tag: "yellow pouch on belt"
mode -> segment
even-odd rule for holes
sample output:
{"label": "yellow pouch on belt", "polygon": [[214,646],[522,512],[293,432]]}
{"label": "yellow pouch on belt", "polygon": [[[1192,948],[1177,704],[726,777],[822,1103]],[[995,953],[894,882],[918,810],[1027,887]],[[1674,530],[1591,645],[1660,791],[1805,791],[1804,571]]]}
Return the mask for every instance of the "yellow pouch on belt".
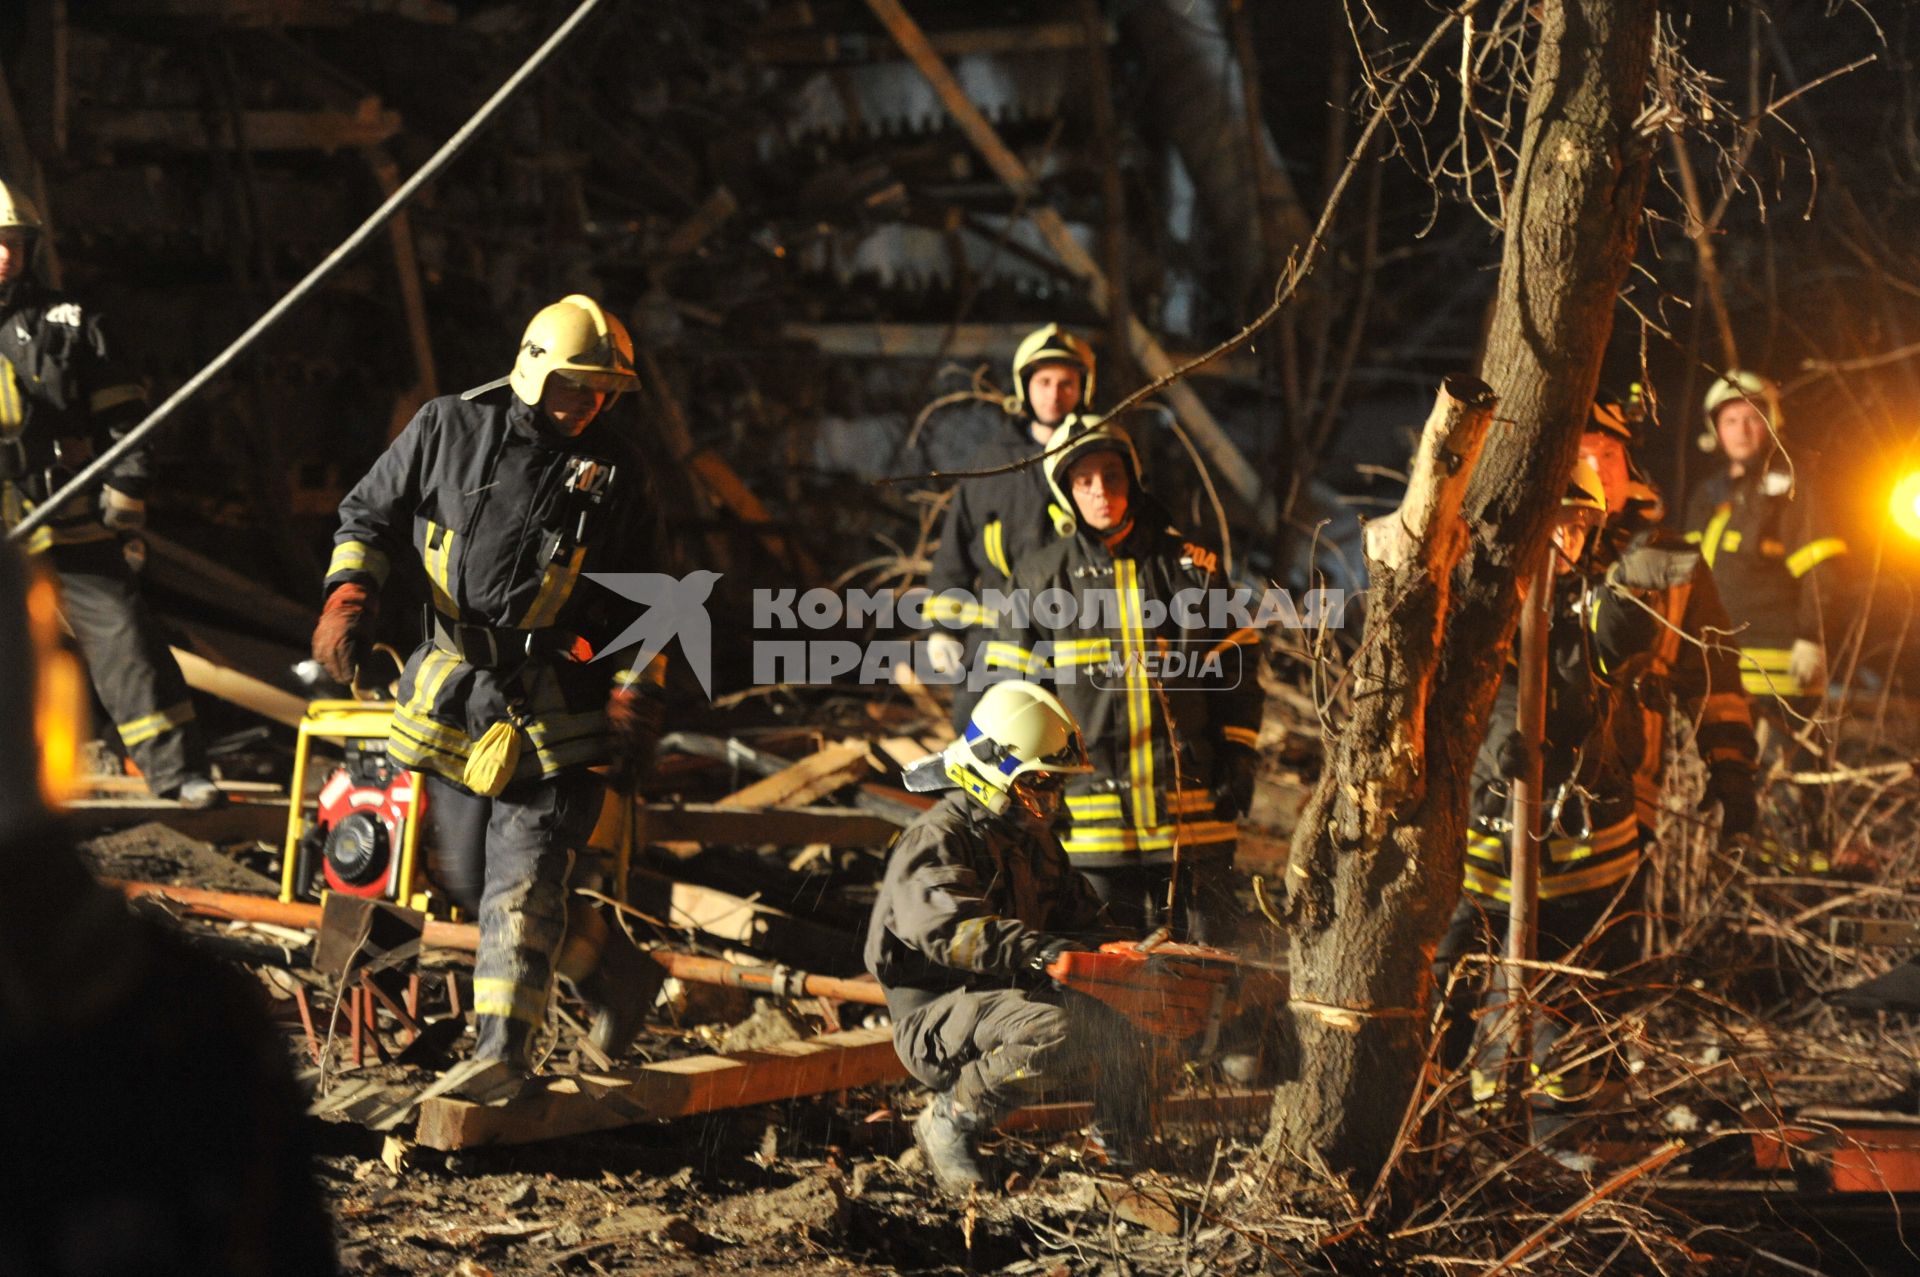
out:
{"label": "yellow pouch on belt", "polygon": [[495,797],[501,793],[516,771],[526,737],[518,722],[509,719],[498,721],[490,726],[470,752],[463,771],[462,782],[467,788],[482,796]]}

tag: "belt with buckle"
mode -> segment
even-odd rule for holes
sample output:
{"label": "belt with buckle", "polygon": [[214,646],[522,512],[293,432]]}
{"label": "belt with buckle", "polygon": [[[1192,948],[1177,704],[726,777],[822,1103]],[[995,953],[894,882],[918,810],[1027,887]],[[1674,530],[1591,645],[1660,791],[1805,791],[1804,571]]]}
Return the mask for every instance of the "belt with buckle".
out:
{"label": "belt with buckle", "polygon": [[572,659],[579,659],[574,650],[582,641],[571,633],[552,627],[531,630],[488,626],[452,621],[435,614],[432,624],[432,640],[435,647],[479,668],[495,669],[517,664],[534,655],[566,654]]}

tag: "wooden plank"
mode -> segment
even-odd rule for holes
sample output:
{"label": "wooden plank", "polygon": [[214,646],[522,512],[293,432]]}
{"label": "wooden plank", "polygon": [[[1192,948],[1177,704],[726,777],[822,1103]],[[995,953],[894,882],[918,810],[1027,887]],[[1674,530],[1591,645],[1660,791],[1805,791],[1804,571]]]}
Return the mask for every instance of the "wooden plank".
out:
{"label": "wooden plank", "polygon": [[[388,235],[415,368],[415,383],[401,395],[390,418],[389,442],[394,441],[422,404],[438,396],[437,366],[432,348],[421,277],[408,212],[403,208],[389,220]],[[383,147],[367,148],[363,154],[384,196],[390,197],[401,183],[397,164]]]}
{"label": "wooden plank", "polygon": [[443,1098],[430,1100],[422,1107],[415,1139],[434,1149],[451,1150],[489,1144],[517,1144],[807,1096],[904,1079],[906,1073],[893,1046],[891,1028],[881,1027],[824,1035],[759,1050],[667,1061],[611,1073],[554,1079],[542,1091],[502,1106],[489,1107]]}
{"label": "wooden plank", "polygon": [[285,834],[288,816],[286,800],[245,798],[211,810],[189,810],[170,800],[146,797],[78,799],[67,804],[63,810],[70,823],[82,831],[98,831],[156,822],[202,842],[217,843],[277,839]]}
{"label": "wooden plank", "polygon": [[[966,94],[933,45],[897,0],[867,0],[868,5],[935,91],[973,147],[1011,190],[1025,199],[1036,194],[1032,174]],[[1277,513],[1261,479],[1185,381],[1168,384],[1162,392],[1231,491],[1266,531],[1277,527]],[[1053,208],[1041,204],[1030,208],[1029,219],[1061,262],[1086,282],[1094,304],[1104,314],[1109,311],[1110,291],[1102,269]],[[1145,372],[1157,379],[1171,372],[1175,366],[1167,352],[1136,317],[1127,324],[1128,343]]]}
{"label": "wooden plank", "polygon": [[1864,917],[1834,917],[1829,920],[1829,937],[1836,943],[1849,943],[1861,947],[1890,947],[1905,948],[1920,947],[1920,920]]}
{"label": "wooden plank", "polygon": [[770,776],[765,777],[720,800],[719,806],[738,808],[758,808],[807,805],[827,796],[873,770],[869,743],[863,740],[848,740],[834,743]]}
{"label": "wooden plank", "polygon": [[229,701],[271,720],[296,728],[304,716],[307,702],[300,697],[242,673],[217,665],[194,653],[176,647],[171,650],[189,687]]}
{"label": "wooden plank", "polygon": [[680,841],[707,844],[800,846],[819,843],[840,847],[884,847],[898,831],[898,824],[877,816],[840,808],[800,806],[758,811],[714,804],[645,804],[637,807],[639,842],[648,843]]}
{"label": "wooden plank", "polygon": [[820,924],[774,907],[711,888],[675,880],[640,868],[629,868],[627,898],[633,909],[676,930],[696,930],[716,939],[742,945],[800,967],[835,974],[857,970],[860,964],[860,936]]}
{"label": "wooden plank", "polygon": [[663,248],[665,257],[672,260],[695,252],[703,242],[737,212],[739,207],[737,198],[723,185],[715,188],[690,216],[671,232]]}
{"label": "wooden plank", "polygon": [[[1163,1124],[1265,1120],[1273,1106],[1271,1090],[1230,1091],[1170,1096],[1163,1099],[1156,1108],[1158,1120]],[[1074,1129],[1092,1122],[1093,1106],[1092,1102],[1061,1102],[1028,1106],[1014,1110],[997,1124],[998,1129],[1009,1132],[1048,1132]]]}
{"label": "wooden plank", "polygon": [[[351,112],[280,110],[251,110],[243,113],[242,128],[248,150],[256,152],[313,150],[328,151],[379,146],[397,133],[402,125],[399,113],[377,107]],[[231,150],[236,146],[227,118],[212,119],[198,111],[153,109],[111,110],[96,108],[83,115],[84,131],[95,143],[108,146],[158,146],[186,150]]]}

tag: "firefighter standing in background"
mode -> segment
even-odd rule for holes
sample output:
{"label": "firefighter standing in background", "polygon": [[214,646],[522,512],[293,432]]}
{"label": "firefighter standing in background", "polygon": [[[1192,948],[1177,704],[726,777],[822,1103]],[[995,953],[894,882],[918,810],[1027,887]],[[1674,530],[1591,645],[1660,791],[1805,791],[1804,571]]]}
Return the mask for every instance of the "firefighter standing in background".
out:
{"label": "firefighter standing in background", "polygon": [[[1683,528],[1711,568],[1738,634],[1745,688],[1760,700],[1768,755],[1783,749],[1798,770],[1818,768],[1818,751],[1791,743],[1827,691],[1829,641],[1839,603],[1839,578],[1848,546],[1833,530],[1804,467],[1790,467],[1779,445],[1784,422],[1776,384],[1752,372],[1734,371],[1714,383],[1705,398],[1706,421],[1728,465],[1693,491]],[[1803,868],[1827,869],[1823,789],[1811,786],[1788,791],[1798,810],[1793,820],[1805,842]]]}
{"label": "firefighter standing in background", "polygon": [[[1732,656],[1707,645],[1663,642],[1670,613],[1708,631],[1714,626],[1706,595],[1687,590],[1684,605],[1675,607],[1676,591],[1694,581],[1696,555],[1663,547],[1629,547],[1607,565],[1597,538],[1607,510],[1607,489],[1593,465],[1577,461],[1554,535],[1556,577],[1549,634],[1547,704],[1541,763],[1543,806],[1539,872],[1538,959],[1614,971],[1637,958],[1644,882],[1641,868],[1649,831],[1642,824],[1634,781],[1648,751],[1646,702],[1675,697],[1700,723],[1694,743],[1709,767],[1705,805],[1720,804],[1724,830],[1735,834],[1753,821],[1753,743],[1750,725],[1730,701],[1711,700],[1735,678]],[[1510,663],[1496,696],[1484,742],[1475,761],[1463,898],[1434,956],[1435,993],[1444,991],[1452,969],[1467,951],[1501,951],[1511,897],[1511,780],[1524,772],[1527,748],[1518,731],[1518,668]],[[1552,1056],[1579,1011],[1563,1009],[1534,1018],[1535,1106],[1545,1120],[1573,1103],[1588,1089],[1573,1066]],[[1487,1034],[1474,1057],[1474,1097],[1491,1097],[1502,1062],[1504,1034]],[[1607,429],[1588,432],[1583,451],[1606,453],[1618,436]],[[1625,488],[1624,447],[1613,453],[1615,486]],[[1486,993],[1489,1010],[1505,999],[1496,987]],[[1544,1120],[1535,1128],[1544,1136],[1556,1125]],[[1463,1023],[1465,1008],[1455,1005],[1455,1024]],[[1465,980],[1454,996],[1473,993]]]}
{"label": "firefighter standing in background", "polygon": [[[997,621],[985,605],[985,592],[1007,588],[1019,558],[1053,539],[1055,526],[1048,507],[1053,498],[1038,464],[1011,472],[960,481],[939,530],[939,542],[928,578],[927,619],[940,625],[927,640],[929,664],[937,674],[955,676],[972,668],[980,645]],[[1055,323],[1031,332],[1018,346],[1012,365],[1012,392],[1005,403],[1006,421],[979,441],[965,468],[982,471],[1032,458],[1052,439],[1057,428],[1091,404],[1096,363],[1090,346]],[[956,685],[952,713],[956,731],[965,725],[980,691],[963,683]]]}
{"label": "firefighter standing in background", "polygon": [[[1684,538],[1662,527],[1664,501],[1632,461],[1640,415],[1604,392],[1595,399],[1592,419],[1582,436],[1579,457],[1598,474],[1607,499],[1608,517],[1595,546],[1594,565],[1608,572],[1608,589],[1627,591],[1654,615],[1647,642],[1615,643],[1637,653],[1625,675],[1634,679],[1642,721],[1640,760],[1634,771],[1637,812],[1644,836],[1651,837],[1656,827],[1664,769],[1667,713],[1672,709],[1675,667],[1685,670],[1683,699],[1696,703],[1695,731],[1704,734],[1698,749],[1710,768],[1704,805],[1721,804],[1723,835],[1750,832],[1757,817],[1752,771],[1756,752],[1751,701],[1742,684],[1738,651],[1712,569]],[[1614,608],[1626,604],[1626,595],[1615,592],[1609,601]],[[1608,614],[1615,625],[1625,618]]]}
{"label": "firefighter standing in background", "polygon": [[[477,913],[481,934],[475,977],[476,1051],[448,1088],[482,1100],[517,1089],[526,1073],[567,927],[567,878],[601,811],[606,786],[592,767],[613,760],[621,789],[648,767],[661,727],[663,661],[626,669],[595,649],[622,629],[619,599],[579,582],[583,572],[650,570],[652,504],[636,442],[602,411],[610,399],[639,385],[625,328],[591,299],[575,294],[538,312],[527,326],[510,377],[473,391],[430,401],[343,502],[313,654],[337,680],[352,682],[376,618],[378,593],[395,561],[420,565],[433,597],[428,635],[405,664],[388,746],[395,763],[427,773],[427,809],[443,844],[435,875],[458,905]],[[642,1009],[619,1004],[620,989],[589,979],[579,991],[597,1006],[594,1042],[617,1055]]]}
{"label": "firefighter standing in background", "polygon": [[[199,1274],[208,1277],[318,1277],[335,1272],[328,1224],[313,1181],[298,1099],[280,1039],[268,1022],[256,980],[188,949],[166,929],[131,914],[124,900],[92,879],[55,811],[72,778],[85,719],[85,677],[59,643],[59,593],[50,573],[38,571],[11,545],[0,544],[0,1089],[12,1096],[0,1173],[0,1272],[48,1277],[101,1277],[106,1274]],[[85,1103],[50,1102],[60,1095],[85,1097]]]}
{"label": "firefighter standing in background", "polygon": [[[1119,924],[1144,930],[1168,924],[1182,940],[1224,944],[1237,820],[1251,805],[1257,765],[1256,743],[1264,702],[1258,676],[1256,631],[1234,627],[1223,607],[1229,588],[1214,551],[1170,527],[1167,513],[1144,491],[1137,454],[1128,435],[1114,423],[1073,421],[1049,444],[1044,469],[1062,519],[1060,536],[1015,566],[1016,596],[1028,600],[1027,614],[1005,618],[985,654],[988,667],[1048,681],[1085,730],[1093,771],[1069,783],[1062,843],[1075,867],[1087,874]],[[1050,590],[1073,600],[1073,613],[1057,620],[1036,604]],[[1164,917],[1178,845],[1181,917]]]}
{"label": "firefighter standing in background", "polygon": [[[27,539],[26,550],[45,556],[62,580],[66,616],[115,731],[154,793],[193,808],[213,808],[225,800],[213,781],[190,694],[167,642],[142,600],[122,552],[121,536],[143,527],[148,476],[145,452],[136,449],[110,472],[96,502],[76,499]],[[34,207],[16,190],[0,182],[0,522],[8,529],[141,420],[146,404],[144,388],[116,366],[97,313],[36,283],[32,264],[44,227]]]}
{"label": "firefighter standing in background", "polygon": [[1087,756],[1072,716],[1052,694],[1027,682],[1005,681],[986,689],[960,739],[909,775],[909,787],[956,789],[913,822],[894,843],[868,925],[864,963],[884,988],[900,1060],[937,1096],[914,1124],[914,1136],[940,1189],[959,1194],[988,1183],[976,1143],[1004,1113],[1044,1092],[1087,1090],[1096,1070],[1095,1141],[1118,1159],[1147,1134],[1146,1063],[1137,1032],[1103,1003],[1052,983],[1045,970],[1064,951],[1093,948],[1108,920],[1085,880],[1073,871],[1050,829],[1067,778],[1088,772]]}

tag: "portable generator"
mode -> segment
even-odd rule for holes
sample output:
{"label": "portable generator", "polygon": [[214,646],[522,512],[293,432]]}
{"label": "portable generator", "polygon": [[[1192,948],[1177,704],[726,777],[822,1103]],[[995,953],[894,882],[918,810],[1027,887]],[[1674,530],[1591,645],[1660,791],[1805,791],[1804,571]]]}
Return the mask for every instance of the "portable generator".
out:
{"label": "portable generator", "polygon": [[[314,900],[322,891],[389,900],[424,910],[429,903],[419,884],[420,823],[425,803],[420,774],[394,765],[387,753],[388,728],[394,706],[390,701],[321,700],[311,702],[299,727],[291,782],[289,819],[283,854],[281,900]],[[345,755],[319,786],[311,820],[305,805],[314,738],[342,741]]]}

